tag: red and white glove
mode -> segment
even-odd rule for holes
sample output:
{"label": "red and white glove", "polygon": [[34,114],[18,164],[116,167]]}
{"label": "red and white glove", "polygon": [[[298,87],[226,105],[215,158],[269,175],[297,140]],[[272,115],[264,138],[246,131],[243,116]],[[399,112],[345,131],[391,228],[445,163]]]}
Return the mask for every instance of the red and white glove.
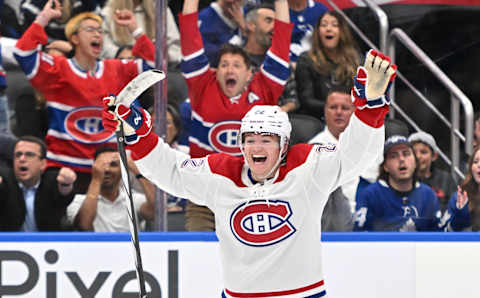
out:
{"label": "red and white glove", "polygon": [[364,66],[358,67],[356,76],[354,78],[354,85],[351,92],[352,101],[357,108],[355,114],[358,118],[368,125],[377,128],[383,126],[385,117],[389,110],[390,99],[387,94],[390,87],[396,75],[397,66],[391,63],[390,58],[371,49],[366,55]]}
{"label": "red and white glove", "polygon": [[[104,108],[102,112],[102,123],[105,129],[109,131],[116,131],[120,128],[119,120],[123,121],[123,126],[125,139],[125,143],[128,145],[136,144],[140,139],[147,136],[152,131],[152,120],[150,114],[142,108],[134,106],[128,107],[123,104],[114,105],[115,97],[113,96],[109,96],[102,99]],[[112,111],[112,107],[114,107],[114,111]]]}
{"label": "red and white glove", "polygon": [[375,108],[390,104],[390,100],[387,94],[390,87],[396,75],[397,66],[395,64],[391,64],[390,58],[381,53],[371,49],[367,54],[364,65],[357,68],[357,73],[354,79],[354,85],[351,92],[353,102],[359,109],[368,108]]}

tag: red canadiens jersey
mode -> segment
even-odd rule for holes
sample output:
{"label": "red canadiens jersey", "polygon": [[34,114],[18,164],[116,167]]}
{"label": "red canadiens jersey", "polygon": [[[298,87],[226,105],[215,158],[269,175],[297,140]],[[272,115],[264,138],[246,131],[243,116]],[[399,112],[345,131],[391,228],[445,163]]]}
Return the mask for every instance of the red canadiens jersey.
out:
{"label": "red canadiens jersey", "polygon": [[349,125],[341,135],[338,144],[296,145],[290,148],[285,162],[271,179],[262,184],[253,182],[249,177],[249,171],[242,158],[225,154],[212,154],[207,157],[194,159],[171,148],[155,135],[131,148],[136,164],[143,175],[165,191],[179,197],[189,198],[194,203],[207,206],[215,215],[216,232],[219,241],[224,287],[224,297],[322,297],[326,294],[322,268],[321,215],[330,192],[359,174],[372,163],[383,150],[384,134],[383,126],[375,128],[368,125],[356,116],[364,111],[352,115]]}
{"label": "red canadiens jersey", "polygon": [[197,22],[197,13],[179,16],[182,52],[183,56],[181,68],[189,89],[189,95],[192,108],[192,120],[189,140],[191,157],[202,157],[212,153],[219,152],[235,155],[241,154],[237,141],[237,136],[240,128],[241,120],[248,110],[254,105],[276,105],[289,75],[289,52],[290,38],[293,25],[275,20],[274,31],[272,45],[268,52],[259,72],[255,74],[243,93],[230,99],[224,94],[216,79],[216,71],[210,67],[203,45]]}
{"label": "red canadiens jersey", "polygon": [[86,72],[77,65],[74,59],[68,59],[64,57],[53,57],[38,50],[39,45],[47,43],[47,36],[44,30],[40,25],[33,23],[16,44],[15,57],[33,86],[43,94],[47,102],[49,121],[48,130],[46,138],[48,166],[58,167],[67,166],[77,171],[89,172],[93,163],[93,156],[96,149],[106,143],[115,143],[114,135],[104,129],[101,122],[102,98],[111,94],[116,94],[132,79],[144,70],[152,68],[154,55],[154,44],[144,35],[139,38],[133,49],[134,55],[144,58],[132,61],[114,59],[97,61],[96,70],[92,72]]}

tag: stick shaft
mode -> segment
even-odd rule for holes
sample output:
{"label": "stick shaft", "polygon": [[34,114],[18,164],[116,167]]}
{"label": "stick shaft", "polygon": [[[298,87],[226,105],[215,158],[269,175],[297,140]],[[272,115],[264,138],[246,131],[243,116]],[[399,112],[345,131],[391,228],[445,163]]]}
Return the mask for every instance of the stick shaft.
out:
{"label": "stick shaft", "polygon": [[123,122],[120,121],[120,130],[116,132],[116,136],[121,163],[122,175],[123,182],[126,189],[125,190],[127,193],[128,198],[127,207],[128,214],[130,221],[130,229],[131,239],[134,251],[136,270],[139,285],[140,293],[140,298],[147,298],[142,261],[139,243],[138,228],[136,216],[130,182],[128,167],[128,162],[124,142],[124,137]]}

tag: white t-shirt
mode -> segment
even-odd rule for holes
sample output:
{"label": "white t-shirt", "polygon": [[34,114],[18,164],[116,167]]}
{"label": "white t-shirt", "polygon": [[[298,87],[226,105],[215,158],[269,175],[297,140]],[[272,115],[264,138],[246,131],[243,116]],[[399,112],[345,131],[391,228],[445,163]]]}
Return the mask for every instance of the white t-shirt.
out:
{"label": "white t-shirt", "polygon": [[[116,200],[112,202],[100,195],[98,199],[97,214],[93,223],[93,228],[95,232],[130,232],[128,213],[126,209],[125,200],[129,200],[126,195],[122,190]],[[86,197],[86,194],[77,194],[72,202],[67,209],[67,221],[72,224]],[[133,192],[133,196],[134,206],[139,223],[141,219],[139,213],[141,205],[146,201],[145,195],[137,192]]]}

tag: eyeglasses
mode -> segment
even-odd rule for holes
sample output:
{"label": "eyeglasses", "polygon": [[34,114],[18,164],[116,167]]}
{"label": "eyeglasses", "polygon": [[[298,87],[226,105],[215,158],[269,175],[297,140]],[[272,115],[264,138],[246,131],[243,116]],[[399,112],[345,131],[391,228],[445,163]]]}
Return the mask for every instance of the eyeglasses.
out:
{"label": "eyeglasses", "polygon": [[97,27],[90,26],[86,27],[80,28],[82,30],[89,33],[92,33],[96,31],[97,32],[100,34],[104,34],[104,30],[100,27]]}
{"label": "eyeglasses", "polygon": [[38,154],[33,152],[24,152],[18,151],[14,153],[14,157],[15,159],[19,159],[23,156],[25,156],[26,159],[31,160],[36,157],[40,157],[42,156]]}

